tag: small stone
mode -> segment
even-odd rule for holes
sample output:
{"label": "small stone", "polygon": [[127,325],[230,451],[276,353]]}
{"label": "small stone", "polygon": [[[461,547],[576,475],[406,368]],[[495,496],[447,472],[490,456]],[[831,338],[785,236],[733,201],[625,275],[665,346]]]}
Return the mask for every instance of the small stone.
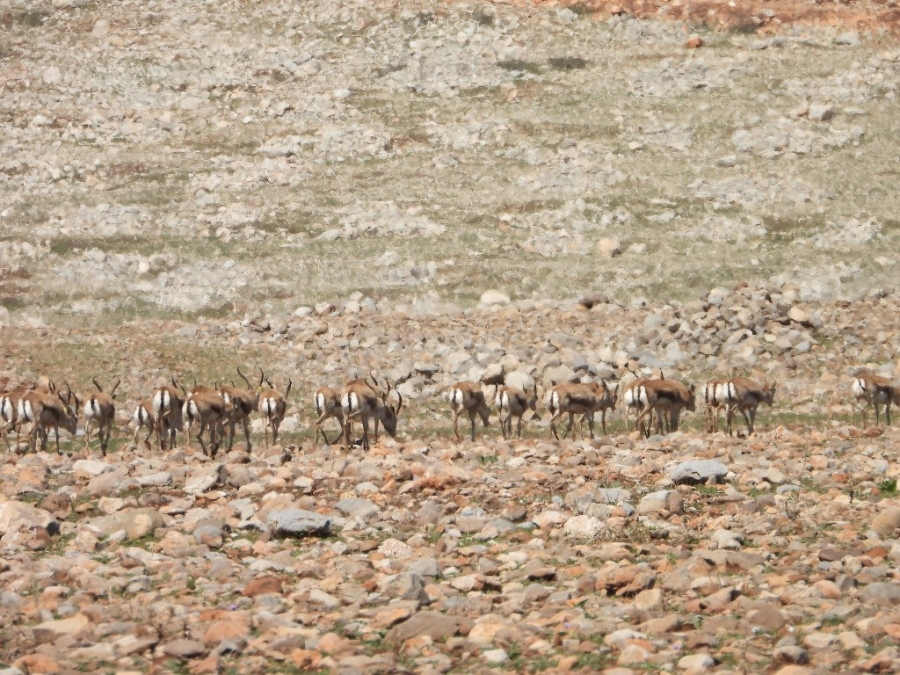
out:
{"label": "small stone", "polygon": [[809,109],[808,118],[813,121],[828,121],[836,115],[834,107],[829,104],[812,104]]}
{"label": "small stone", "polygon": [[776,647],[773,652],[773,659],[777,662],[802,665],[808,663],[809,657],[807,650],[802,647],[795,645],[784,645],[786,646]]}
{"label": "small stone", "polygon": [[705,670],[714,667],[715,663],[714,659],[708,654],[701,653],[697,654],[687,655],[678,660],[678,667],[684,670],[693,669],[699,671]]}
{"label": "small stone", "polygon": [[669,475],[670,479],[676,484],[694,485],[708,483],[712,484],[723,483],[729,469],[718,460],[695,460],[682,463],[670,470]]}
{"label": "small stone", "polygon": [[868,585],[862,591],[860,595],[860,600],[865,603],[874,603],[886,606],[891,606],[900,604],[900,585],[884,582],[877,582]]}
{"label": "small stone", "polygon": [[276,535],[287,536],[304,536],[313,535],[326,536],[331,530],[332,520],[320,514],[302,509],[292,508],[272,511],[266,517],[267,524],[272,527]]}
{"label": "small stone", "polygon": [[183,659],[195,658],[206,654],[206,649],[202,643],[196,640],[180,639],[163,645],[162,650],[164,654],[171,657]]}
{"label": "small stone", "polygon": [[489,663],[496,664],[505,663],[508,659],[508,653],[503,649],[499,648],[484,651],[482,655],[485,661]]}
{"label": "small stone", "polygon": [[566,536],[573,539],[584,540],[592,539],[605,529],[603,522],[599,519],[593,516],[585,515],[579,515],[568,519],[565,523],[563,530]]}
{"label": "small stone", "polygon": [[485,305],[505,305],[510,303],[510,297],[506,294],[496,290],[488,290],[483,293],[480,298],[480,302]]}
{"label": "small stone", "polygon": [[889,508],[877,515],[873,520],[871,525],[871,529],[882,537],[889,538],[893,538],[900,527],[900,508]]}
{"label": "small stone", "polygon": [[597,242],[596,249],[598,253],[604,257],[610,258],[618,256],[622,253],[620,240],[613,238],[604,237]]}

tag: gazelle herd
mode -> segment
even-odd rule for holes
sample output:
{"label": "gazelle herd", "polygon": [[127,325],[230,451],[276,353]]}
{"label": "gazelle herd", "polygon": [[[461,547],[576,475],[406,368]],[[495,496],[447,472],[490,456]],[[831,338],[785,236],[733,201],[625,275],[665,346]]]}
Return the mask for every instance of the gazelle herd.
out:
{"label": "gazelle herd", "polygon": [[[153,436],[161,452],[176,447],[179,430],[187,442],[194,437],[205,453],[214,458],[222,444],[231,451],[238,423],[243,427],[246,451],[251,453],[250,418],[257,411],[265,422],[265,446],[278,443],[279,428],[288,410],[292,381],[281,392],[261,370],[255,384],[238,368],[237,373],[246,386],[226,385],[207,386],[196,384],[189,390],[173,377],[170,383],[158,387],[136,407],[131,417],[134,445],[150,449]],[[697,410],[696,388],[665,377],[647,378],[632,372],[633,379],[624,384],[604,381],[555,384],[547,389],[542,399],[550,416],[549,427],[552,438],[559,439],[557,424],[568,417],[562,438],[575,435],[575,417],[580,416],[578,428],[582,438],[585,421],[593,439],[595,415],[599,413],[603,434],[607,432],[607,417],[622,399],[626,422],[646,437],[654,427],[659,434],[678,431],[682,412]],[[89,448],[92,431],[96,426],[100,449],[105,456],[116,419],[115,396],[119,380],[106,392],[96,377],[91,379],[96,390],[79,397],[65,381],[65,392],[48,379],[0,393],[0,432],[10,450],[10,434],[15,431],[17,448],[27,427],[28,450],[46,449],[51,429],[59,452],[59,429],[76,434],[79,415],[83,418],[85,450]],[[354,444],[353,425],[358,422],[362,428],[360,443],[365,451],[378,439],[379,425],[394,438],[404,398],[394,386],[369,377],[349,381],[340,389],[322,387],[314,392],[314,442],[337,443],[346,448]],[[477,421],[488,427],[494,404],[503,439],[512,439],[515,420],[517,437],[521,437],[523,420],[528,411],[537,412],[539,396],[537,383],[526,390],[507,385],[462,381],[445,389],[452,414],[455,439],[460,442],[459,417],[465,415],[470,421],[470,438],[475,441]],[[760,382],[744,377],[711,380],[704,385],[702,401],[710,432],[718,431],[720,412],[724,412],[724,431],[732,436],[734,415],[739,412],[746,424],[748,435],[753,433],[759,405],[773,405],[776,383]],[[889,425],[892,405],[900,405],[900,387],[864,367],[854,372],[849,388],[864,425],[868,408],[874,408],[875,423],[879,425],[882,408]],[[333,418],[341,429],[333,441],[328,439],[323,425]],[[370,441],[370,425],[375,427]]]}

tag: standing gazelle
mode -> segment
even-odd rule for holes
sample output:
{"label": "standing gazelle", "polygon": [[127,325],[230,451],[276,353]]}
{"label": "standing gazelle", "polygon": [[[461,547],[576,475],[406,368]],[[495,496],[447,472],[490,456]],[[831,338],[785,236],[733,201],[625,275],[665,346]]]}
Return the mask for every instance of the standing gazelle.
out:
{"label": "standing gazelle", "polygon": [[143,442],[144,447],[149,451],[151,447],[149,439],[156,429],[156,424],[153,409],[153,404],[151,399],[145,399],[139,403],[134,412],[132,418],[132,424],[134,428],[134,447],[138,448],[138,441],[142,427],[147,429],[147,434]]}
{"label": "standing gazelle", "polygon": [[247,454],[251,453],[250,426],[249,428],[250,416],[258,407],[259,397],[265,376],[260,368],[260,380],[255,388],[238,367],[237,372],[247,385],[247,389],[230,386],[221,386],[218,390],[228,409],[228,435],[227,450],[232,451],[236,424],[241,421],[245,437]]}
{"label": "standing gazelle", "polygon": [[22,425],[18,413],[18,404],[22,397],[30,391],[35,390],[35,383],[29,387],[19,386],[10,391],[0,395],[0,434],[5,440],[7,447],[7,451],[11,449],[9,441],[9,432],[15,428],[16,433],[16,448],[18,448],[21,436],[20,434]]}
{"label": "standing gazelle", "polygon": [[[224,422],[230,418],[230,407],[218,392],[200,391],[186,396],[183,406],[183,418],[187,424],[188,436],[193,423],[197,422],[198,426],[197,439],[200,444],[204,454],[208,454],[211,458],[215,458],[221,440],[224,436]],[[204,431],[208,432],[210,447],[209,451],[204,443],[203,438]]]}
{"label": "standing gazelle", "polygon": [[522,418],[527,410],[536,411],[538,396],[536,382],[532,391],[528,393],[515,387],[503,385],[498,388],[495,398],[495,403],[498,408],[498,413],[500,420],[501,432],[505,440],[512,438],[512,417],[517,418],[517,437],[521,438]]}
{"label": "standing gazelle", "polygon": [[453,414],[454,431],[457,443],[461,441],[458,426],[459,416],[464,412],[468,415],[471,426],[471,440],[476,441],[476,418],[480,416],[485,427],[489,426],[490,409],[486,402],[482,388],[478,383],[470,381],[463,381],[450,386],[447,395]]}
{"label": "standing gazelle", "polygon": [[759,383],[746,377],[735,377],[725,382],[723,400],[725,405],[726,425],[726,432],[730,436],[732,432],[732,422],[735,411],[741,412],[747,425],[748,436],[753,433],[758,406],[763,403],[772,406],[775,393],[776,383]]}
{"label": "standing gazelle", "polygon": [[[352,425],[355,420],[359,420],[363,427],[363,449],[367,451],[370,447],[368,429],[370,419],[374,419],[374,435],[376,444],[378,439],[378,427],[380,422],[391,437],[395,437],[396,433],[399,413],[403,405],[402,396],[388,385],[388,390],[382,390],[373,377],[371,385],[367,380],[354,380],[346,384],[341,391],[341,405],[344,417],[344,432],[345,446],[350,449]],[[397,407],[390,399],[391,393],[397,393]]]}
{"label": "standing gazelle", "polygon": [[276,389],[270,380],[266,377],[266,382],[270,388],[262,391],[259,395],[259,410],[266,419],[265,436],[265,440],[266,448],[269,448],[268,432],[270,427],[272,428],[272,442],[277,445],[277,438],[280,425],[285,416],[287,408],[286,400],[290,393],[292,386],[292,380],[289,379],[285,392],[283,395]]}
{"label": "standing gazelle", "polygon": [[704,398],[705,408],[704,412],[709,421],[708,432],[718,432],[719,428],[719,410],[725,408],[726,391],[725,386],[728,380],[709,380],[704,387]]}
{"label": "standing gazelle", "polygon": [[569,383],[553,386],[546,397],[546,405],[552,416],[550,420],[550,429],[553,436],[559,440],[555,424],[559,419],[568,413],[569,419],[563,438],[566,438],[573,429],[575,415],[582,415],[580,430],[583,436],[583,421],[588,420],[590,438],[594,438],[594,413],[600,410],[603,433],[606,434],[606,413],[608,409],[615,407],[616,399],[616,394],[605,381],[590,383]]}
{"label": "standing gazelle", "polygon": [[853,373],[852,392],[855,402],[863,402],[863,406],[859,410],[862,426],[866,427],[866,412],[870,406],[875,408],[875,424],[878,425],[880,420],[880,408],[884,406],[887,425],[891,425],[890,411],[898,392],[898,388],[894,386],[890,379],[876,375],[868,368],[861,368]]}
{"label": "standing gazelle", "polygon": [[92,422],[96,422],[98,429],[98,437],[102,453],[105,457],[115,417],[115,392],[120,383],[118,379],[108,394],[104,391],[95,376],[92,381],[97,388],[98,392],[87,396],[83,406],[85,441],[85,450],[89,449]]}
{"label": "standing gazelle", "polygon": [[334,417],[340,425],[340,434],[335,441],[344,437],[344,414],[341,402],[341,392],[329,387],[320,387],[314,394],[313,400],[317,418],[314,427],[314,443],[317,443],[320,433],[327,446],[333,444],[327,437],[322,427],[325,421]]}
{"label": "standing gazelle", "polygon": [[166,439],[168,438],[168,447],[173,450],[176,446],[176,433],[182,426],[182,410],[185,397],[184,388],[178,385],[173,375],[172,380],[172,386],[164,385],[157,388],[151,398],[153,420],[161,451],[165,451],[167,447]]}

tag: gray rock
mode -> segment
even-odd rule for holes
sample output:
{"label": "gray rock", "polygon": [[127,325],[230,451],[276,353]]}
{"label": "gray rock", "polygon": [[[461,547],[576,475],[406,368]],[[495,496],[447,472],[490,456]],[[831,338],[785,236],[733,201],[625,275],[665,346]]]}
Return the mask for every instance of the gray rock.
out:
{"label": "gray rock", "polygon": [[860,594],[860,600],[865,603],[874,603],[886,606],[891,606],[900,604],[900,585],[886,582],[876,582],[865,587]]}
{"label": "gray rock", "polygon": [[184,490],[187,494],[196,495],[205,492],[218,484],[226,473],[224,464],[219,463],[201,469],[192,473],[190,477],[185,481]]}
{"label": "gray rock", "polygon": [[375,503],[368,499],[362,498],[346,498],[337,502],[335,506],[340,512],[347,516],[360,518],[364,520],[379,513],[380,509]]}
{"label": "gray rock", "polygon": [[115,467],[105,462],[96,460],[79,460],[73,463],[72,469],[75,474],[80,473],[95,477],[114,470]]}
{"label": "gray rock", "polygon": [[327,535],[330,531],[332,520],[317,513],[297,508],[292,508],[269,512],[265,521],[269,527],[273,529],[274,533],[281,536]]}
{"label": "gray rock", "polygon": [[729,470],[723,463],[716,460],[693,460],[677,465],[669,471],[669,478],[676,484],[682,484],[691,485],[711,483],[722,483]]}
{"label": "gray rock", "polygon": [[162,646],[163,653],[171,657],[183,659],[200,657],[206,653],[206,649],[202,643],[195,640],[182,639],[173,641]]}
{"label": "gray rock", "polygon": [[441,576],[442,571],[436,559],[428,557],[418,559],[410,563],[406,568],[407,572],[418,574],[424,577],[436,578]]}
{"label": "gray rock", "polygon": [[878,514],[872,521],[871,529],[883,537],[892,537],[898,528],[900,528],[900,508],[889,508]]}
{"label": "gray rock", "polygon": [[424,611],[418,613],[391,629],[385,637],[386,641],[393,644],[400,644],[412,638],[420,636],[429,636],[436,642],[456,635],[460,630],[461,623],[466,620],[459,617],[446,615],[435,612]]}
{"label": "gray rock", "polygon": [[44,528],[51,534],[59,533],[59,525],[55,518],[45,510],[37,508],[28,503],[13,501],[0,502],[0,536],[5,534],[23,529]]}
{"label": "gray rock", "polygon": [[119,532],[125,532],[125,539],[138,539],[153,533],[155,529],[164,526],[164,521],[158,510],[151,508],[142,508],[117,513],[107,516],[96,518],[90,521],[89,525],[102,536],[109,536]]}
{"label": "gray rock", "polygon": [[382,580],[379,586],[380,592],[390,599],[408,600],[417,602],[420,606],[430,602],[429,597],[425,590],[425,581],[421,574],[413,572],[408,572],[390,576]]}

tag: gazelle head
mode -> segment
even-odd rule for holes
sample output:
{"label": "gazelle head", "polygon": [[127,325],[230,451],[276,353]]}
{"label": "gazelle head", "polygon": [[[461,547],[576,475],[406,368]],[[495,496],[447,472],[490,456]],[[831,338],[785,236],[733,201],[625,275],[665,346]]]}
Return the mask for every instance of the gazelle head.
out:
{"label": "gazelle head", "polygon": [[532,388],[531,392],[526,392],[527,398],[527,408],[532,410],[536,412],[538,397],[538,391],[537,382],[535,381]]}
{"label": "gazelle head", "polygon": [[772,407],[774,399],[777,382],[777,379],[770,384],[767,382],[762,382],[762,394],[761,401]]}
{"label": "gazelle head", "polygon": [[[399,418],[399,413],[403,406],[403,402],[402,395],[388,383],[388,389],[380,394],[381,401],[380,418],[385,429],[392,438],[396,436],[397,426]],[[392,400],[391,393],[396,394],[396,401]]]}
{"label": "gazelle head", "polygon": [[690,384],[688,390],[689,388],[689,395],[685,406],[688,411],[696,411],[696,389],[694,384]]}
{"label": "gazelle head", "polygon": [[81,405],[81,401],[78,398],[71,390],[67,382],[66,384],[67,392],[65,396],[57,390],[56,394],[63,406],[64,416],[60,421],[59,426],[74,435],[77,429],[77,423],[78,411]]}

